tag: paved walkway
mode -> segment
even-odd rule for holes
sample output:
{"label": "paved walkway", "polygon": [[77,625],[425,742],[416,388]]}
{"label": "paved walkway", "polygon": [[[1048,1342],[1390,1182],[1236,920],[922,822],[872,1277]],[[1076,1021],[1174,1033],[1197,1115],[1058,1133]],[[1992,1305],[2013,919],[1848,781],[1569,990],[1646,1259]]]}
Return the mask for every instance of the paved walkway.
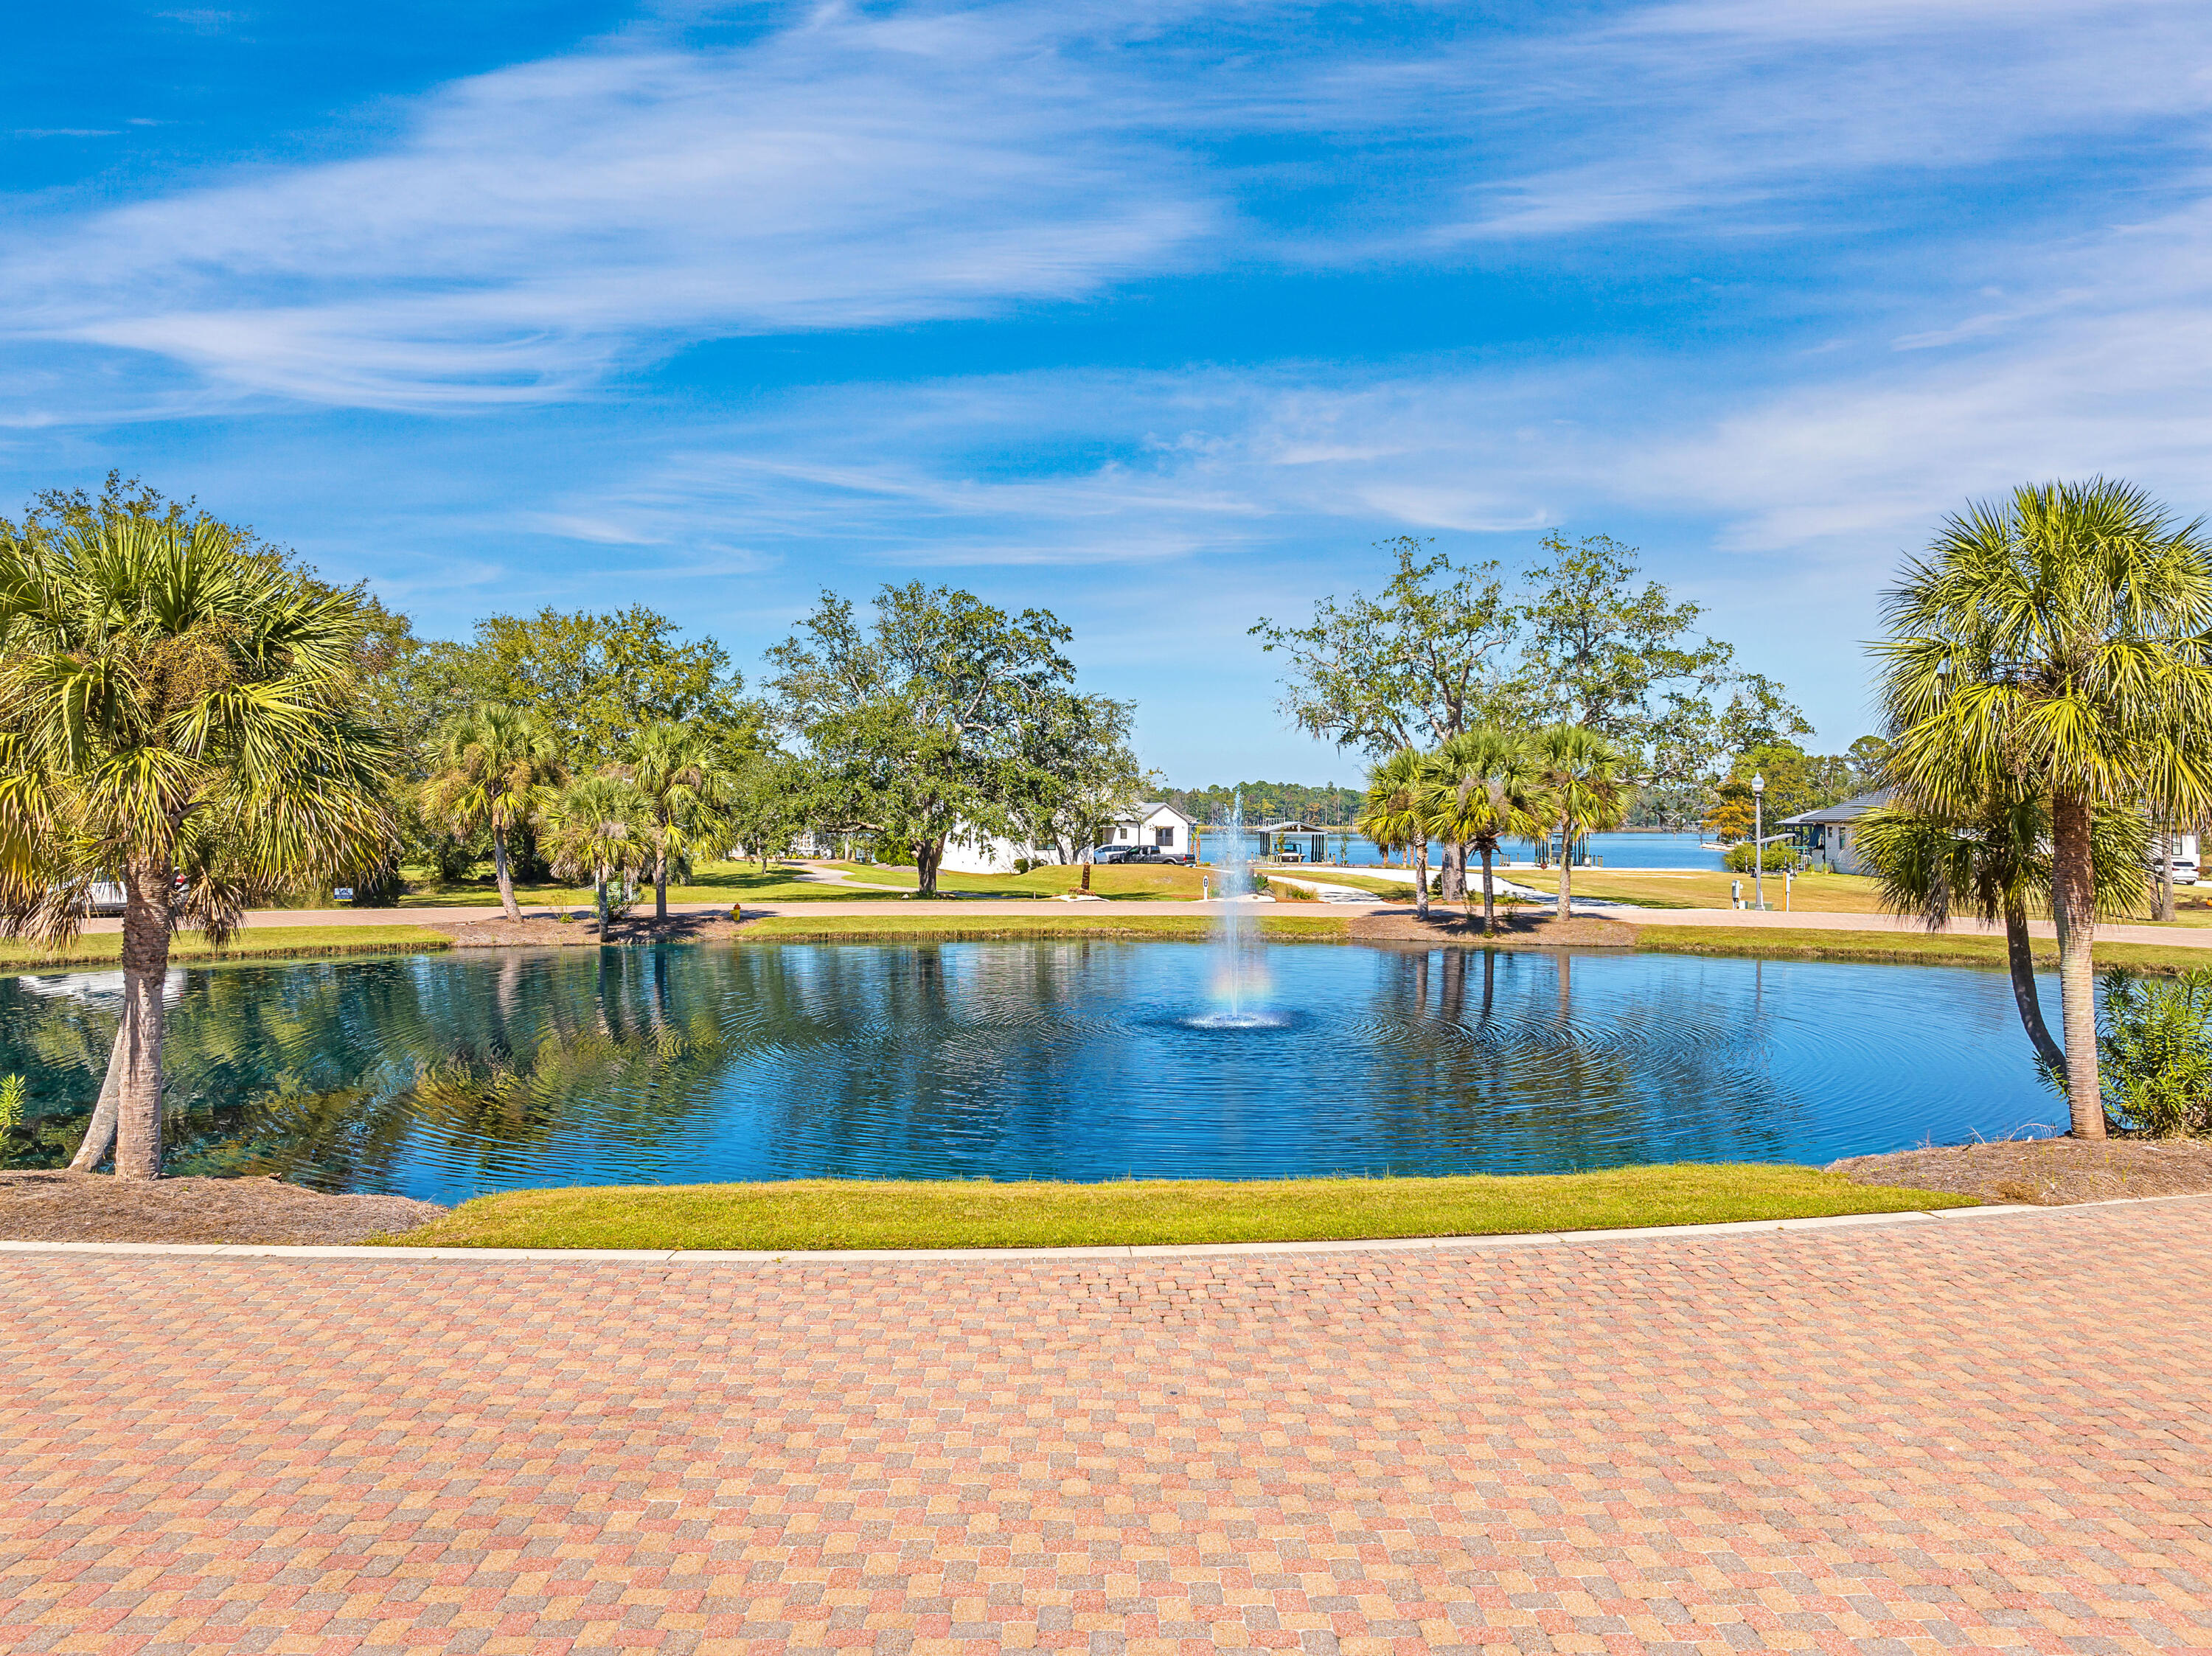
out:
{"label": "paved walkway", "polygon": [[1037,1647],[1127,1653],[1254,1646],[1312,1652],[2020,1649],[2084,1654],[2212,1646],[2211,1198],[1942,1222],[1490,1251],[866,1265],[267,1260],[193,1256],[0,1254],[0,1650],[118,1652],[753,1652],[830,1646],[926,1653]]}
{"label": "paved walkway", "polygon": [[[1033,900],[949,900],[933,902],[828,899],[744,904],[745,916],[836,916],[892,913],[906,916],[1047,915],[1125,911],[1137,916],[1212,915],[1225,910],[1223,902],[1141,901],[1073,904]],[[1910,919],[1879,914],[1639,908],[1577,902],[1577,909],[1639,925],[1926,932],[1924,925]],[[248,926],[457,925],[497,919],[502,912],[495,906],[479,907],[256,911],[246,918]],[[2212,949],[2212,926],[2105,925],[2097,929],[2100,941]],[[1410,907],[1410,902],[1347,897],[1326,902],[1273,904],[1263,912],[1286,914],[1314,914]],[[2002,927],[1956,919],[1945,929],[1952,934],[2001,935]],[[726,913],[728,904],[671,903],[671,913]],[[88,919],[83,929],[90,932],[118,931],[118,918]],[[2030,921],[2031,934],[2044,939],[2056,935],[2050,921]],[[548,916],[556,911],[540,905],[524,907],[525,915]]]}

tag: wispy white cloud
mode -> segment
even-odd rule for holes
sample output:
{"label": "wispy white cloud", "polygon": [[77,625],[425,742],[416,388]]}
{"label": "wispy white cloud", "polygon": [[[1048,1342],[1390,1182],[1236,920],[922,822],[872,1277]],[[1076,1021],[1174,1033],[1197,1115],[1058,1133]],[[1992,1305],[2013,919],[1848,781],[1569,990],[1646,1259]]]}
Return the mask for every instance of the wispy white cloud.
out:
{"label": "wispy white cloud", "polygon": [[942,0],[884,11],[827,3],[728,45],[699,50],[660,25],[448,85],[401,112],[400,136],[353,160],[269,167],[100,212],[22,221],[0,264],[6,331],[182,363],[232,392],[361,407],[467,409],[580,397],[653,354],[699,337],[881,326],[1084,297],[1128,279],[1235,266],[1452,258],[1454,247],[1680,221],[1722,234],[1796,225],[1846,186],[1862,194],[1849,213],[1931,178],[2118,134],[2169,147],[2201,142],[2212,88],[2212,26],[2197,0],[1682,0],[1540,20],[1517,31],[1460,29],[1448,13],[1369,39],[1300,7],[1200,8],[1183,0]]}
{"label": "wispy white cloud", "polygon": [[[1802,230],[1814,202],[1833,211],[1839,193],[1855,197],[1840,209],[1860,224],[1879,225],[1898,199],[1948,174],[2054,155],[2087,138],[2125,138],[2148,148],[2197,149],[2212,106],[2212,27],[2197,0],[1678,0],[1677,3],[1625,8],[1567,35],[1542,37],[1462,67],[1510,160],[1466,185],[1460,210],[1432,227],[1439,240],[1565,235],[1620,225],[1698,219],[1709,228]],[[1884,174],[1895,181],[1868,194],[1869,180]]]}
{"label": "wispy white cloud", "polygon": [[503,402],[574,393],[645,342],[792,329],[861,326],[982,312],[1015,300],[1075,297],[1122,273],[1160,269],[1215,221],[1216,204],[1168,157],[1138,162],[1128,139],[1101,126],[1092,75],[1039,39],[977,15],[885,21],[827,6],[805,23],[741,48],[693,52],[626,40],[464,81],[425,102],[405,139],[384,154],[267,173],[138,203],[23,237],[0,265],[10,331],[159,353],[242,387],[310,400],[386,407]]}
{"label": "wispy white cloud", "polygon": [[820,388],[779,397],[752,419],[692,434],[683,452],[568,510],[642,544],[696,538],[708,524],[739,525],[756,554],[826,544],[861,562],[990,564],[1150,560],[1383,531],[1522,537],[1547,525],[1619,514],[1685,517],[1711,525],[1709,544],[1741,554],[1789,553],[1876,576],[1966,497],[2040,476],[2122,471],[2185,505],[2200,493],[2201,458],[2212,442],[2212,208],[2193,208],[2151,224],[2124,227],[2008,273],[2016,283],[2003,309],[1970,309],[1966,323],[1890,338],[1872,331],[1778,365],[1758,349],[1651,349],[1504,366],[1468,356],[1380,369],[1292,361],[1256,368],[1134,373],[1096,369]]}

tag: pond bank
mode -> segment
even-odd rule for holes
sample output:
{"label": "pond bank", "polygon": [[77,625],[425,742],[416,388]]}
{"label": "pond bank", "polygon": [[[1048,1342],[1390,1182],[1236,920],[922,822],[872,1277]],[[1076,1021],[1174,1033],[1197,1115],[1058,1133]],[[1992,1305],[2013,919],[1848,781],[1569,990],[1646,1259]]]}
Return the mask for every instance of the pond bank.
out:
{"label": "pond bank", "polygon": [[1889,1154],[1848,1158],[1830,1164],[1829,1170],[1863,1183],[1896,1184],[1971,1195],[1988,1202],[2065,1205],[2103,1200],[2212,1194],[2212,1143],[2204,1140],[2121,1138],[2077,1140],[2069,1137],[2001,1140],[1960,1146],[1927,1147]]}
{"label": "pond bank", "polygon": [[453,1207],[382,1195],[328,1196],[266,1178],[179,1178],[147,1183],[61,1172],[0,1174],[0,1240],[341,1245],[374,1240],[401,1247],[736,1249],[940,1248],[1165,1246],[1471,1236],[1915,1212],[1976,1204],[1972,1196],[1875,1186],[1822,1170],[1792,1165],[1692,1163],[1579,1174],[1492,1177],[1113,1181],[1097,1183],[824,1180],[683,1186],[591,1186],[509,1192]]}
{"label": "pond bank", "polygon": [[380,1234],[408,1230],[444,1217],[451,1210],[439,1204],[384,1194],[328,1195],[266,1177],[178,1177],[150,1181],[117,1180],[107,1174],[41,1170],[0,1173],[0,1239],[16,1240],[191,1244],[252,1243],[338,1246],[357,1244]]}

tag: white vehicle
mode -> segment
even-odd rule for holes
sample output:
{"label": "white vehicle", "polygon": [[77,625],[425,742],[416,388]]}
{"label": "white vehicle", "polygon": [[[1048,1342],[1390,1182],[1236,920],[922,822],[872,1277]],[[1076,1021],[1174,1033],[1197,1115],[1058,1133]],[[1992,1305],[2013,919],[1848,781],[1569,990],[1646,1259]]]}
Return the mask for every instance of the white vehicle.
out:
{"label": "white vehicle", "polygon": [[2200,878],[2200,847],[2198,836],[2193,834],[2172,835],[2169,840],[2154,842],[2152,860],[2153,875],[2156,878],[2162,871],[2170,849],[2172,882],[2177,885],[2195,885]]}
{"label": "white vehicle", "polygon": [[95,880],[86,887],[88,913],[93,915],[123,913],[127,907],[127,895],[122,883],[115,881]]}

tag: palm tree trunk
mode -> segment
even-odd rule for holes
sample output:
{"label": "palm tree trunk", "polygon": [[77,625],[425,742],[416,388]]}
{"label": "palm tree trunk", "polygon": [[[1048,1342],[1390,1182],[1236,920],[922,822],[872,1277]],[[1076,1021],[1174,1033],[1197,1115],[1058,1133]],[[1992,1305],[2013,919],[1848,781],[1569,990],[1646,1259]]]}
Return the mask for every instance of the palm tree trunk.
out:
{"label": "palm tree trunk", "polygon": [[69,1165],[71,1171],[92,1171],[105,1158],[115,1142],[118,1109],[126,1060],[130,1001],[126,994],[124,1014],[118,1023],[103,1083],[85,1136]]}
{"label": "palm tree trunk", "polygon": [[1448,840],[1443,846],[1440,867],[1440,894],[1443,900],[1464,904],[1467,894],[1465,874],[1465,846]]}
{"label": "palm tree trunk", "polygon": [[2090,804],[2086,796],[2069,791],[2057,792],[2052,799],[2052,904],[2059,936],[2062,1016],[2071,1131],[2075,1137],[2100,1138],[2106,1134],[2098,1062],[2093,952],[2094,935]]}
{"label": "palm tree trunk", "polygon": [[125,979],[124,1071],[118,1096],[114,1174],[124,1180],[153,1180],[161,1177],[162,1160],[162,1052],[165,1032],[164,990],[170,943],[168,901],[173,877],[167,868],[142,867],[126,873],[126,905],[124,920],[122,958]]}
{"label": "palm tree trunk", "polygon": [[1413,847],[1412,853],[1416,876],[1416,900],[1417,917],[1424,920],[1428,917],[1429,882],[1425,838]]}
{"label": "palm tree trunk", "polygon": [[2039,1059],[2054,1076],[2065,1074],[2065,1054],[2050,1034],[2041,1011],[2024,900],[2015,895],[2006,899],[2003,910],[2010,978],[2021,1021]]}
{"label": "palm tree trunk", "polygon": [[514,892],[503,826],[495,821],[491,827],[495,877],[502,907],[507,919],[519,923],[521,918]]}
{"label": "palm tree trunk", "polygon": [[655,920],[657,924],[667,920],[667,858],[664,850],[656,858],[654,874],[655,893]]}
{"label": "palm tree trunk", "polygon": [[1561,852],[1554,917],[1562,921],[1571,918],[1571,818],[1563,818],[1561,825],[1562,833]]}
{"label": "palm tree trunk", "polygon": [[2169,824],[2162,837],[2163,850],[2160,863],[2160,877],[2159,889],[2159,919],[2172,923],[2177,919],[2173,878],[2173,831]]}
{"label": "palm tree trunk", "polygon": [[1486,845],[1480,849],[1482,869],[1482,893],[1485,936],[1496,937],[1492,865],[1493,850]]}

